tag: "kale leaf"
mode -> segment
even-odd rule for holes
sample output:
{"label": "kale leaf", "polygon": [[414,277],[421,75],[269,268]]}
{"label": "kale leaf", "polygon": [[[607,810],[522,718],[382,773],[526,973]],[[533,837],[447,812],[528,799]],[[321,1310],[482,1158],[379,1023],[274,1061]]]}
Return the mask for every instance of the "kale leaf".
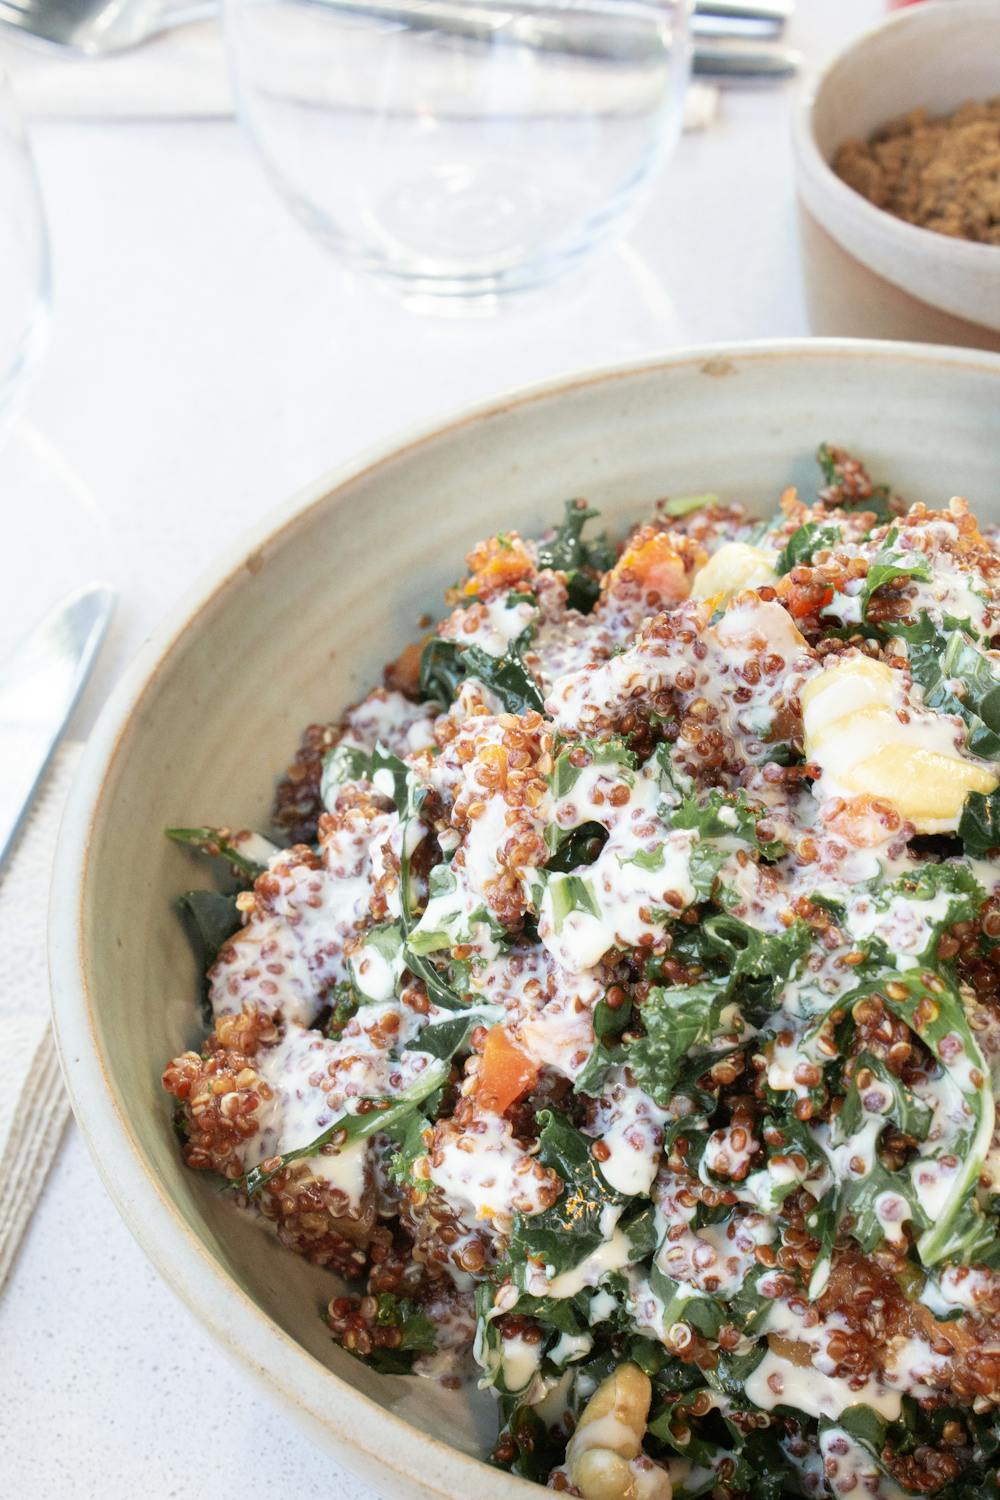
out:
{"label": "kale leaf", "polygon": [[468,674],[462,662],[457,642],[434,637],[427,641],[421,652],[419,668],[419,683],[421,699],[437,701],[447,708],[457,697],[460,686]]}
{"label": "kale leaf", "polygon": [[532,709],[542,712],[545,705],[538,684],[522,660],[522,653],[530,639],[530,628],[509,644],[503,656],[494,657],[478,646],[433,638],[426,643],[421,653],[420,684],[422,698],[435,700],[447,708],[455,701],[461,684],[467,677],[474,677],[499,697],[507,713],[522,714]]}
{"label": "kale leaf", "polygon": [[566,1438],[556,1426],[547,1426],[529,1404],[519,1403],[511,1412],[500,1436],[510,1439],[509,1445],[503,1443],[502,1452],[511,1446],[514,1456],[510,1459],[496,1460],[497,1466],[506,1469],[516,1476],[544,1486],[552,1469],[564,1459]]}
{"label": "kale leaf", "polygon": [[712,958],[724,964],[733,988],[739,979],[784,981],[790,977],[810,948],[812,939],[808,926],[797,918],[783,933],[765,933],[729,913],[718,913],[706,918],[701,925],[702,949]]}
{"label": "kale leaf", "polygon": [[[892,520],[893,513],[889,487],[883,483],[872,487],[872,492],[867,498],[850,501],[841,495],[837,501],[839,508],[874,513],[878,525]],[[828,487],[838,488],[842,482],[841,465],[847,456],[824,441],[817,449],[816,459]]]}
{"label": "kale leaf", "polygon": [[580,501],[572,499],[565,502],[565,517],[550,539],[538,544],[538,568],[564,571],[567,577],[568,604],[582,613],[590,613],[599,595],[599,583],[593,575],[603,573],[614,564],[614,553],[605,535],[585,542],[582,533],[586,522],[600,514]]}
{"label": "kale leaf", "polygon": [[377,1326],[397,1328],[401,1334],[401,1342],[393,1348],[377,1347],[367,1355],[357,1357],[380,1374],[407,1374],[411,1372],[415,1357],[422,1353],[433,1353],[436,1348],[436,1329],[425,1310],[411,1298],[401,1298],[391,1293],[380,1293],[376,1300],[375,1322]]}
{"label": "kale leaf", "polygon": [[634,752],[630,750],[623,740],[613,738],[603,742],[584,738],[564,747],[557,756],[551,773],[548,779],[554,797],[558,799],[570,795],[585,768],[590,765],[605,765],[622,767],[624,771],[623,780],[631,781],[630,772],[634,772],[637,762]]}
{"label": "kale leaf", "polygon": [[887,535],[879,551],[871,561],[861,591],[861,608],[863,618],[867,619],[867,608],[872,595],[882,585],[901,577],[909,577],[929,582],[932,576],[930,561],[923,552],[908,550],[898,551],[893,549],[899,537],[897,528],[893,528]]}
{"label": "kale leaf", "polygon": [[989,794],[970,792],[964,802],[957,829],[958,837],[962,840],[966,853],[973,856],[982,856],[1000,848],[1000,787]]}
{"label": "kale leaf", "polygon": [[840,1186],[837,1196],[837,1216],[838,1226],[850,1215],[850,1233],[864,1252],[869,1255],[884,1239],[884,1226],[878,1214],[878,1201],[888,1192],[906,1199],[910,1212],[910,1217],[916,1229],[926,1230],[929,1222],[914,1195],[907,1178],[902,1174],[890,1172],[877,1159],[862,1177],[847,1180]]}
{"label": "kale leaf", "polygon": [[564,1191],[550,1208],[531,1215],[517,1214],[511,1236],[510,1254],[513,1262],[522,1264],[529,1258],[555,1268],[557,1273],[576,1265],[599,1248],[606,1238],[601,1221],[605,1209],[623,1204],[624,1197],[607,1183],[592,1152],[593,1142],[576,1129],[565,1117],[551,1110],[544,1110],[537,1115],[540,1127],[538,1158],[544,1166],[554,1169],[563,1180]]}
{"label": "kale leaf", "polygon": [[595,1007],[593,1015],[593,1026],[595,1041],[587,1061],[574,1083],[574,1091],[592,1096],[600,1096],[607,1070],[625,1055],[617,1044],[622,1034],[626,1030],[631,1017],[632,1007],[630,1002],[613,1009],[603,998]]}
{"label": "kale leaf", "polygon": [[799,527],[792,535],[779,554],[775,564],[775,572],[780,576],[787,573],[797,566],[810,564],[816,552],[832,549],[841,542],[841,529],[833,524],[810,522]]}
{"label": "kale leaf", "polygon": [[337,984],[328,998],[331,1008],[330,1014],[323,1027],[323,1034],[332,1040],[338,1040],[347,1024],[357,1012],[363,1002],[353,985],[348,980]]}
{"label": "kale leaf", "polygon": [[236,903],[236,895],[201,889],[189,891],[178,898],[176,905],[194,954],[202,982],[202,1011],[206,1024],[211,1021],[212,1013],[209,998],[208,972],[214,964],[222,947],[242,926],[242,918]]}
{"label": "kale leaf", "polygon": [[555,829],[554,852],[546,862],[544,870],[556,873],[567,873],[596,860],[608,838],[608,832],[600,823],[588,822],[568,831],[559,830],[557,825],[550,825],[546,830],[546,838],[552,847],[551,833]]}
{"label": "kale leaf", "polygon": [[719,980],[703,980],[691,985],[667,988],[652,987],[639,1012],[646,1029],[646,1036],[629,1042],[624,1059],[635,1076],[636,1083],[662,1107],[669,1105],[680,1069],[692,1047],[709,1041],[718,1027],[719,1017],[728,997],[728,986]]}
{"label": "kale leaf", "polygon": [[367,1112],[342,1115],[309,1143],[278,1156],[276,1165],[266,1170],[260,1163],[230,1185],[251,1197],[295,1161],[315,1156],[336,1137],[339,1149],[379,1132],[393,1135],[405,1124],[416,1108],[443,1084],[449,1073],[449,1063],[440,1061],[427,1067],[411,1085],[395,1096],[361,1100],[370,1107]]}
{"label": "kale leaf", "polygon": [[[989,760],[1000,759],[1000,675],[989,660],[954,622],[947,628],[936,626],[924,611],[914,626],[887,624],[882,629],[905,640],[913,678],[923,690],[924,703],[933,710],[962,717],[968,729],[967,746],[971,753]],[[963,684],[964,692],[960,698],[949,685],[955,678]]]}
{"label": "kale leaf", "polygon": [[528,635],[526,631],[509,645],[502,657],[491,656],[475,644],[462,648],[462,656],[467,675],[476,677],[500,699],[506,711],[515,714],[522,714],[532,709],[543,712],[544,701],[536,680],[525,666],[521,657]]}
{"label": "kale leaf", "polygon": [[[854,1071],[840,1111],[832,1121],[832,1140],[835,1145],[842,1144],[861,1127],[866,1113],[864,1095],[877,1094],[876,1103],[884,1101],[885,1107],[873,1110],[894,1123],[903,1132],[919,1142],[926,1139],[932,1121],[932,1110],[924,1101],[920,1100],[882,1060],[866,1050],[858,1054]],[[870,1073],[874,1082],[866,1082],[864,1089],[858,1081]]]}
{"label": "kale leaf", "polygon": [[403,1050],[427,1053],[439,1060],[450,1060],[467,1042],[472,1029],[482,1019],[478,1015],[471,1014],[457,1016],[425,1027]]}
{"label": "kale leaf", "polygon": [[251,883],[265,870],[263,864],[248,857],[230,842],[230,830],[200,826],[200,828],[169,828],[165,830],[167,837],[176,843],[213,857],[220,857],[227,861],[235,873]]}
{"label": "kale leaf", "polygon": [[[994,1221],[984,1214],[975,1193],[992,1133],[994,1114],[991,1091],[982,1089],[988,1071],[958,991],[944,974],[910,969],[873,976],[837,1003],[849,1015],[856,998],[877,993],[887,1007],[913,1030],[933,1053],[962,1096],[968,1122],[948,1144],[949,1152],[959,1156],[960,1166],[949,1181],[947,1193],[934,1219],[916,1242],[920,1262],[927,1268],[947,1259],[969,1262],[996,1240]],[[892,1186],[905,1197],[908,1177],[897,1173]]]}
{"label": "kale leaf", "polygon": [[411,1114],[391,1131],[391,1137],[397,1148],[386,1160],[386,1170],[390,1179],[422,1194],[429,1191],[431,1184],[427,1179],[415,1177],[413,1168],[417,1160],[426,1156],[428,1151],[426,1135],[432,1128],[432,1121],[440,1106],[441,1092],[434,1092],[424,1101],[421,1110]]}
{"label": "kale leaf", "polygon": [[[748,803],[742,792],[733,798],[713,788],[702,800],[696,794],[685,794],[677,807],[662,812],[665,825],[672,830],[693,830],[699,836],[689,853],[689,872],[696,900],[707,900],[711,895],[719,871],[732,852],[732,840],[739,840],[770,858],[779,858],[785,851],[778,841],[761,843],[757,834],[757,821],[764,819]],[[657,849],[653,855],[662,857]]]}

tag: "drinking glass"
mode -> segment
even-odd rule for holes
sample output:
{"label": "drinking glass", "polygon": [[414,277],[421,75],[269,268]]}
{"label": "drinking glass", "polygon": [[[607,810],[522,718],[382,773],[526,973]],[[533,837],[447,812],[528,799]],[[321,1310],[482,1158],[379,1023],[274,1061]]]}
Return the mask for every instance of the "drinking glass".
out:
{"label": "drinking glass", "polygon": [[622,231],[641,205],[657,166],[678,135],[689,68],[688,0],[330,0],[227,0],[227,35],[240,115],[274,183],[303,222],[345,261],[414,292],[456,296],[497,293],[543,284]]}
{"label": "drinking glass", "polygon": [[50,287],[49,250],[41,197],[33,160],[8,80],[0,68],[0,202],[4,203],[0,219],[0,428],[0,440],[4,436],[27,391],[29,377],[41,352],[47,330]]}

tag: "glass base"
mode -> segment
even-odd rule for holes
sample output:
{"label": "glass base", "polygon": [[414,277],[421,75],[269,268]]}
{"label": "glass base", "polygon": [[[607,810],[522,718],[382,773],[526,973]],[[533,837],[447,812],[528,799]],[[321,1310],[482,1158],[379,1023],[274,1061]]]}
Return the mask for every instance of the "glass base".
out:
{"label": "glass base", "polygon": [[[509,300],[541,289],[581,268],[631,226],[645,202],[646,193],[634,191],[602,216],[600,223],[588,225],[586,237],[536,253],[522,243],[527,214],[550,215],[552,206],[533,202],[530,193],[500,195],[492,188],[479,209],[474,194],[445,199],[446,213],[424,196],[428,184],[415,184],[412,198],[396,196],[379,214],[379,235],[363,247],[343,236],[301,202],[292,201],[292,206],[318,240],[351,270],[373,277],[411,305],[460,303],[487,313]],[[505,221],[519,228],[517,242],[504,246],[498,233]],[[552,246],[552,232],[537,237]]]}

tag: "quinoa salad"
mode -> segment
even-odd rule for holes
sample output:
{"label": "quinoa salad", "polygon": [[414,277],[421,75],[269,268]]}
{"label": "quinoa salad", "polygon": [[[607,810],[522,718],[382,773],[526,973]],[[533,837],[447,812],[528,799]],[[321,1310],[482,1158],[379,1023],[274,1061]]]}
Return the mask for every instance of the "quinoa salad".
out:
{"label": "quinoa salad", "polygon": [[960,498],[910,506],[840,449],[822,445],[814,493],[786,490],[766,522],[709,494],[662,501],[623,538],[598,536],[583,500],[538,541],[506,531],[475,546],[441,620],[385,670],[385,681],[335,723],[311,725],[277,790],[270,836],[224,828],[169,829],[170,837],[213,862],[220,889],[189,891],[179,903],[201,958],[207,1036],[163,1072],[186,1164],[224,1179],[223,1190],[288,1249],[331,1272],[326,1318],[333,1340],[388,1379],[412,1375],[492,1391],[498,1411],[491,1463],[583,1500],[688,1500],[692,1497],[1000,1497],[1000,1133],[995,1116],[1000,1036],[1000,545]]}

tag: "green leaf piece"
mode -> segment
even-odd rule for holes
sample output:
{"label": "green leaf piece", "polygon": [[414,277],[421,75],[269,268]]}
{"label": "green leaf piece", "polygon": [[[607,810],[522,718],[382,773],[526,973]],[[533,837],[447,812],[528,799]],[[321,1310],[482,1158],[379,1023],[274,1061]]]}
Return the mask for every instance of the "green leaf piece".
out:
{"label": "green leaf piece", "polygon": [[623,1204],[625,1198],[608,1184],[592,1151],[593,1142],[579,1131],[563,1116],[551,1110],[540,1111],[539,1160],[556,1171],[564,1182],[564,1190],[553,1206],[533,1215],[516,1215],[510,1250],[513,1261],[522,1263],[530,1258],[552,1267],[558,1273],[574,1266],[594,1252],[605,1241],[600,1222],[605,1209]]}
{"label": "green leaf piece", "polygon": [[556,529],[552,538],[538,544],[538,568],[559,570],[566,574],[569,605],[582,613],[589,613],[599,594],[599,584],[596,576],[605,572],[614,564],[614,553],[605,536],[586,541],[582,534],[587,521],[596,518],[599,513],[576,500],[568,500],[565,504],[564,520]]}
{"label": "green leaf piece", "polygon": [[663,1107],[669,1105],[681,1065],[692,1048],[709,1040],[717,1029],[720,1013],[727,1000],[727,986],[715,980],[704,980],[686,987],[652,988],[641,1008],[641,1016],[646,1029],[646,1036],[631,1042],[626,1049],[626,1060],[638,1086]]}
{"label": "green leaf piece", "polygon": [[968,794],[962,807],[957,832],[968,855],[979,857],[985,856],[1000,850],[1000,787],[989,794],[974,792]]}
{"label": "green leaf piece", "polygon": [[394,1096],[358,1101],[369,1106],[367,1112],[342,1115],[309,1143],[280,1155],[275,1165],[266,1170],[259,1164],[230,1185],[251,1197],[295,1161],[314,1157],[326,1146],[336,1141],[338,1149],[379,1132],[390,1133],[404,1123],[420,1104],[446,1080],[449,1071],[447,1063],[440,1062],[428,1067],[413,1084]]}
{"label": "green leaf piece", "polygon": [[564,747],[557,756],[548,781],[554,798],[559,799],[570,795],[585,768],[590,765],[620,767],[624,773],[620,779],[630,783],[637,764],[636,756],[621,739],[612,738],[603,742],[585,738]]}
{"label": "green leaf piece", "polygon": [[[942,713],[958,715],[967,725],[967,747],[970,753],[988,760],[1000,759],[1000,673],[963,630],[953,623],[953,628],[938,627],[923,611],[914,626],[887,624],[881,626],[885,631],[906,641],[911,671],[914,679],[922,689],[925,705]],[[956,680],[963,685],[960,697],[950,685]]]}
{"label": "green leaf piece", "polygon": [[207,855],[224,859],[239,874],[251,883],[264,871],[264,865],[248,857],[229,841],[229,831],[210,827],[193,828],[169,828],[165,830],[167,837],[176,843]]}
{"label": "green leaf piece", "polygon": [[392,1348],[376,1347],[368,1355],[355,1355],[380,1374],[411,1374],[414,1360],[419,1354],[432,1353],[436,1350],[437,1335],[435,1326],[423,1308],[411,1298],[397,1296],[391,1293],[380,1293],[377,1298],[377,1308],[374,1319],[376,1326],[398,1328],[401,1335],[401,1342]]}
{"label": "green leaf piece", "polygon": [[449,1060],[466,1045],[471,1031],[480,1019],[477,1015],[463,1015],[425,1026],[416,1038],[407,1044],[404,1050],[425,1052],[440,1061]]}
{"label": "green leaf piece", "polygon": [[899,533],[894,527],[887,535],[881,548],[869,564],[861,592],[861,606],[863,618],[867,619],[867,609],[873,593],[888,582],[904,577],[925,581],[931,581],[932,572],[929,558],[922,551],[896,550]]}
{"label": "green leaf piece", "polygon": [[447,709],[455,700],[462,682],[468,674],[462,662],[456,642],[433,637],[422,647],[419,669],[420,698],[437,702]]}
{"label": "green leaf piece", "polygon": [[242,918],[236,903],[236,894],[225,894],[212,890],[191,890],[178,898],[176,905],[189,939],[202,981],[202,1010],[206,1022],[211,1021],[211,1007],[209,1001],[208,973],[215,963],[222,947],[242,927]]}
{"label": "green leaf piece", "polygon": [[[918,1141],[926,1139],[932,1120],[932,1110],[923,1100],[919,1099],[883,1061],[870,1052],[864,1050],[857,1056],[855,1069],[840,1112],[834,1118],[832,1132],[833,1144],[842,1144],[860,1128],[867,1113],[872,1112],[891,1120],[899,1129]],[[869,1073],[875,1082],[862,1089],[858,1081]],[[865,1099],[874,1100],[875,1107],[870,1111]]]}
{"label": "green leaf piece", "polygon": [[699,510],[719,505],[719,495],[713,492],[675,497],[667,500],[662,507],[663,513],[670,518],[680,518]]}
{"label": "green leaf piece", "polygon": [[544,702],[538,684],[521,659],[521,651],[527,643],[522,635],[512,642],[503,656],[493,657],[474,644],[463,648],[461,654],[466,676],[474,676],[497,696],[507,712],[521,715],[531,710],[544,711]]}
{"label": "green leaf piece", "polygon": [[836,525],[811,522],[800,527],[792,535],[779,554],[775,564],[775,572],[781,577],[797,566],[810,564],[816,553],[836,547],[841,541],[841,530]]}

